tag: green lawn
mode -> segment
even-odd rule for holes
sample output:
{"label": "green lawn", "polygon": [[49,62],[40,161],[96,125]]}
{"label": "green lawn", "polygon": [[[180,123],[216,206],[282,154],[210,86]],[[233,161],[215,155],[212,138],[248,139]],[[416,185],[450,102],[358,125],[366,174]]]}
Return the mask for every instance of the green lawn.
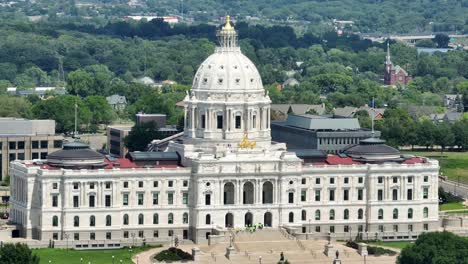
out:
{"label": "green lawn", "polygon": [[402,151],[405,153],[414,155],[423,156],[430,158],[436,159],[440,161],[441,171],[444,176],[448,176],[452,180],[457,181],[459,176],[461,182],[468,183],[468,152],[444,152],[442,157],[440,151]]}
{"label": "green lawn", "polygon": [[464,210],[459,210],[451,211],[447,211],[444,213],[451,214],[468,214],[468,209]]}
{"label": "green lawn", "polygon": [[414,242],[406,241],[391,241],[387,242],[379,241],[377,242],[373,242],[369,244],[373,245],[382,246],[393,248],[402,249],[409,245],[413,243]]}
{"label": "green lawn", "polygon": [[455,210],[459,210],[468,209],[460,202],[452,202],[454,203],[449,203],[440,205],[439,208],[440,211]]}
{"label": "green lawn", "polygon": [[[114,264],[131,264],[131,256],[146,250],[150,249],[152,247],[137,247],[132,249],[131,253],[128,248],[123,249],[101,250],[79,250],[53,249],[49,248],[45,249],[35,249],[32,251],[40,257],[40,264],[48,264],[49,260],[54,264],[88,264],[89,262],[92,264],[113,264],[112,257],[114,255]],[[83,262],[81,262],[80,258],[83,258]]]}

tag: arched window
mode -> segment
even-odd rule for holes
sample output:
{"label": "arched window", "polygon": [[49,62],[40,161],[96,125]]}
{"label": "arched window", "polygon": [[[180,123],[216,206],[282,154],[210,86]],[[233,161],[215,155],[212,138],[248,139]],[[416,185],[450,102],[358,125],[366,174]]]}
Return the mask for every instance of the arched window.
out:
{"label": "arched window", "polygon": [[92,227],[96,226],[95,225],[95,216],[93,215],[91,215],[89,220],[90,224],[88,224]]}
{"label": "arched window", "polygon": [[57,216],[53,216],[52,221],[52,225],[53,227],[57,227],[58,225],[58,217]]}
{"label": "arched window", "polygon": [[128,214],[124,214],[123,219],[123,225],[128,225],[129,223],[129,218]]}
{"label": "arched window", "polygon": [[205,217],[205,223],[206,225],[210,225],[211,223],[211,215],[209,214],[208,213]]}
{"label": "arched window", "polygon": [[144,218],[143,214],[139,214],[138,217],[138,223],[139,225],[143,225],[144,223]]}
{"label": "arched window", "polygon": [[359,209],[358,212],[358,219],[363,219],[363,209]]}
{"label": "arched window", "polygon": [[315,212],[315,220],[320,220],[321,218],[321,214],[320,210],[317,209]]}
{"label": "arched window", "polygon": [[302,221],[306,221],[307,215],[306,214],[306,210],[302,210],[301,215],[301,219]]}
{"label": "arched window", "polygon": [[229,182],[224,185],[224,204],[226,205],[230,204],[234,204],[234,198],[235,188],[233,183],[231,182]]}
{"label": "arched window", "polygon": [[159,224],[159,217],[157,213],[153,214],[153,224]]}
{"label": "arched window", "polygon": [[268,181],[263,184],[262,193],[262,203],[265,204],[269,204],[273,203],[273,184],[269,181]]}
{"label": "arched window", "polygon": [[329,213],[329,220],[334,220],[335,218],[335,213],[334,209],[331,209]]}
{"label": "arched window", "polygon": [[349,211],[350,210],[346,209],[345,208],[343,218],[346,220],[350,219],[349,218]]}
{"label": "arched window", "polygon": [[112,216],[108,215],[106,217],[106,226],[111,226],[112,224],[111,217]]}
{"label": "arched window", "polygon": [[253,204],[254,202],[254,186],[252,182],[246,182],[243,186],[243,204]]}
{"label": "arched window", "polygon": [[394,208],[396,209],[393,209],[393,219],[398,219],[398,209]]}
{"label": "arched window", "polygon": [[183,222],[182,220],[183,224],[188,224],[188,220],[189,222],[188,217],[188,213],[184,213],[183,216]]}
{"label": "arched window", "polygon": [[294,214],[295,213],[291,212],[289,214],[289,223],[293,223],[294,221]]}
{"label": "arched window", "polygon": [[173,213],[169,213],[168,216],[168,224],[173,224]]}
{"label": "arched window", "polygon": [[75,216],[74,219],[74,227],[79,227],[79,216]]}
{"label": "arched window", "polygon": [[381,220],[383,219],[384,215],[383,209],[379,209],[378,214],[378,219]]}
{"label": "arched window", "polygon": [[424,207],[423,212],[423,216],[424,218],[428,218],[428,214],[429,212],[427,207]]}
{"label": "arched window", "polygon": [[409,209],[408,210],[408,216],[407,214],[408,218],[408,219],[412,219],[413,217],[413,209],[411,208]]}

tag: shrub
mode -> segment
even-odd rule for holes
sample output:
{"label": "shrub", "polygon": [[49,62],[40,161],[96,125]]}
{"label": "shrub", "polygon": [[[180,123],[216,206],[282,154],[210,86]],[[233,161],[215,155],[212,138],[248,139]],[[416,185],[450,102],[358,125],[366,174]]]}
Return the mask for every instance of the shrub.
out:
{"label": "shrub", "polygon": [[[368,245],[367,249],[369,255],[373,255],[378,256],[386,254],[392,256],[396,254],[396,252],[391,250],[387,249],[381,247],[371,246]],[[358,249],[358,243],[354,241],[347,241],[346,244],[346,246],[354,249]]]}
{"label": "shrub", "polygon": [[180,249],[173,247],[170,248],[162,251],[155,256],[154,259],[158,261],[176,261],[189,260],[193,260],[193,256],[190,254]]}
{"label": "shrub", "polygon": [[444,191],[445,190],[441,187],[439,187],[438,194],[440,203],[445,204],[445,203],[460,202],[464,201],[464,199],[458,196],[456,196],[448,192]]}

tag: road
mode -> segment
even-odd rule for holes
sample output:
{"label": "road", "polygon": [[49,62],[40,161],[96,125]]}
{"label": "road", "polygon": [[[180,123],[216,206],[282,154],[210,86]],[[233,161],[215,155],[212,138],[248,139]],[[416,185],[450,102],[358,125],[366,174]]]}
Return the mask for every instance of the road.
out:
{"label": "road", "polygon": [[450,192],[451,193],[462,197],[466,199],[468,199],[468,185],[461,183],[459,184],[456,182],[445,180],[447,181],[440,180],[439,182],[439,186],[443,188],[446,192]]}

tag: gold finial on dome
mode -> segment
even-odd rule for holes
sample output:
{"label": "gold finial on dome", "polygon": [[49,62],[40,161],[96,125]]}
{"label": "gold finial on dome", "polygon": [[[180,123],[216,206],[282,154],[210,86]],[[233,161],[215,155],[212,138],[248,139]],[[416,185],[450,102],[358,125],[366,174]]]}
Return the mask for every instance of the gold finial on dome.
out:
{"label": "gold finial on dome", "polygon": [[235,29],[231,26],[230,21],[230,17],[228,14],[225,19],[226,22],[224,26],[223,25],[223,30],[232,30]]}

